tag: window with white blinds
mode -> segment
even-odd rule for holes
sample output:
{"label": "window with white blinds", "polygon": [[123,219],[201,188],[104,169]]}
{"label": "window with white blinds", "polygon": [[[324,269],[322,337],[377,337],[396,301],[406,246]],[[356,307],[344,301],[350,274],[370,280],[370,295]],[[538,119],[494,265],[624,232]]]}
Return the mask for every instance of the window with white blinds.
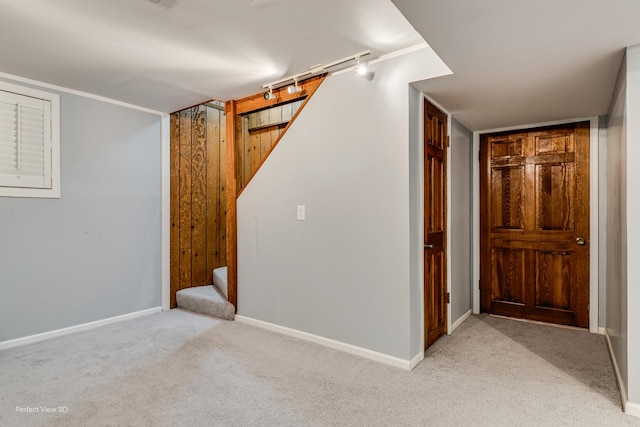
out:
{"label": "window with white blinds", "polygon": [[[53,151],[59,146],[53,137],[52,120],[53,104],[57,104],[57,95],[42,92],[27,88],[22,88],[22,93],[16,92],[16,86],[0,83],[0,195],[23,197],[59,197],[59,173],[57,169],[59,162],[59,153]],[[4,90],[7,86],[11,86],[11,91]]]}

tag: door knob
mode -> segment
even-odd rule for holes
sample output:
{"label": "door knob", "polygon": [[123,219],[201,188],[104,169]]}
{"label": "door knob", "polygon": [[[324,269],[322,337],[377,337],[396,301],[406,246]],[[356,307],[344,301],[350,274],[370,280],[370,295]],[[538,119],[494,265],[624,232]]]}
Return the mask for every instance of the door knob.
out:
{"label": "door knob", "polygon": [[434,249],[434,244],[432,243],[425,243],[424,246],[425,249]]}
{"label": "door knob", "polygon": [[576,243],[579,245],[585,245],[586,243],[584,238],[580,237],[576,238]]}

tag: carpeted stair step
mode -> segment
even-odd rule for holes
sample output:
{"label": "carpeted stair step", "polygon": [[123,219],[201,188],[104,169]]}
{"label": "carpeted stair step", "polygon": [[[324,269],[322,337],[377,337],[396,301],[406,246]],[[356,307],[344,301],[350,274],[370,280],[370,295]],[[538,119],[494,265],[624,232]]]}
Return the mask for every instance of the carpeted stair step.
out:
{"label": "carpeted stair step", "polygon": [[208,285],[206,286],[194,287],[181,290],[177,292],[176,297],[177,306],[182,309],[210,316],[228,320],[234,320],[235,314],[235,309],[233,305],[226,300],[214,286]]}
{"label": "carpeted stair step", "polygon": [[217,288],[223,294],[226,299],[228,299],[227,282],[227,267],[223,266],[213,270],[213,283]]}

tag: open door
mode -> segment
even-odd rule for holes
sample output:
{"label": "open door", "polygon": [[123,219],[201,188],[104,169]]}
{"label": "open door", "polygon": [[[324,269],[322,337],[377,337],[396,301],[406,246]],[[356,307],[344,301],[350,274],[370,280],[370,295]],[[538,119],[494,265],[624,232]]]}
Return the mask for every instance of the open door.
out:
{"label": "open door", "polygon": [[446,276],[446,202],[447,198],[446,185],[447,115],[425,100],[424,109],[424,260],[424,290],[425,350],[440,337],[447,333],[447,306],[448,300]]}

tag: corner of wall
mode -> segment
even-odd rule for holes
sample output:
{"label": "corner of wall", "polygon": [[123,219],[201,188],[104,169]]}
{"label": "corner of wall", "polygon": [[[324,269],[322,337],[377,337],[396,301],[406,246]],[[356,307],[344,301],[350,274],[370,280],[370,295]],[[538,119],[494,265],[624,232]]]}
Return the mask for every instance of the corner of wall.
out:
{"label": "corner of wall", "polygon": [[410,319],[410,354],[424,354],[420,347],[424,348],[424,315],[421,302],[423,298],[423,282],[424,278],[423,263],[421,255],[423,244],[420,237],[424,235],[423,212],[424,197],[423,184],[423,148],[422,144],[423,124],[423,94],[411,86],[408,86],[409,92],[409,154],[410,222],[409,226],[410,240],[410,255],[411,259],[410,268],[410,300],[411,304],[409,313]]}
{"label": "corner of wall", "polygon": [[[419,304],[411,296],[419,292],[417,262],[410,258],[419,252],[417,240],[411,240],[410,233],[418,224],[418,206],[410,201],[416,189],[411,185],[410,158],[411,121],[410,107],[420,95],[408,85],[413,81],[441,74],[441,63],[435,64],[436,55],[427,48],[370,65],[376,75],[372,82],[354,78],[353,73],[342,73],[327,78],[238,200],[238,314],[361,347],[407,360],[414,356],[411,351],[419,351]],[[306,221],[296,221],[296,205],[306,205]]]}

